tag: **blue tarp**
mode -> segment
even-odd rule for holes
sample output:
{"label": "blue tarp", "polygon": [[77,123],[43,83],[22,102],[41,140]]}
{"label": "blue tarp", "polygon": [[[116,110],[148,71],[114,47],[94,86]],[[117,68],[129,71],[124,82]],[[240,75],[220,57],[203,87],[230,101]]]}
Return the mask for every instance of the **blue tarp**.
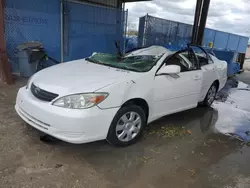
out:
{"label": "blue tarp", "polygon": [[127,38],[126,36],[125,46],[125,50],[126,52],[131,50],[137,48],[138,44],[138,37],[136,36],[128,36]]}

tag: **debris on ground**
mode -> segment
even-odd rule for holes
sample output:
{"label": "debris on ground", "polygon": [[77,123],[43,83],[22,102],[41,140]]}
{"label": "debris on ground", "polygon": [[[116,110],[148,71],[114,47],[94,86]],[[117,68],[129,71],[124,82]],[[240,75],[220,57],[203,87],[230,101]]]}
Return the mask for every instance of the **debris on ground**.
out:
{"label": "debris on ground", "polygon": [[179,156],[173,156],[175,157],[172,159],[177,160],[181,157]]}
{"label": "debris on ground", "polygon": [[155,153],[160,154],[162,152],[158,151],[157,151],[153,149],[149,150]]}
{"label": "debris on ground", "polygon": [[57,164],[56,163],[55,168],[59,168],[63,166],[62,164]]}
{"label": "debris on ground", "polygon": [[205,142],[202,144],[206,147],[209,147],[209,145]]}
{"label": "debris on ground", "polygon": [[145,137],[147,137],[149,135],[154,135],[158,137],[158,138],[169,139],[173,138],[174,137],[184,137],[184,136],[192,134],[191,130],[187,130],[185,129],[187,128],[178,126],[174,126],[170,125],[172,126],[163,126],[159,129],[156,129],[152,127],[149,127],[145,132]]}
{"label": "debris on ground", "polygon": [[218,142],[214,139],[210,139],[206,142],[209,144],[212,144]]}
{"label": "debris on ground", "polygon": [[8,96],[7,95],[5,92],[1,92],[0,95],[1,100],[2,100],[6,99],[4,98]]}
{"label": "debris on ground", "polygon": [[188,169],[189,172],[191,172],[191,176],[195,176],[196,174],[196,170],[192,169]]}
{"label": "debris on ground", "polygon": [[148,161],[152,159],[152,157],[141,156],[143,157],[140,158],[143,163],[147,163]]}

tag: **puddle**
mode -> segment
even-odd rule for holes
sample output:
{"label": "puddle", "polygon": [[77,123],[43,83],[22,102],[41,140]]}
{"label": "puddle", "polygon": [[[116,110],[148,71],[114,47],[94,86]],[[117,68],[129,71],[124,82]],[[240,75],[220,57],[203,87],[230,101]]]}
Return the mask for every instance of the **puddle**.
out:
{"label": "puddle", "polygon": [[246,143],[250,143],[250,99],[250,86],[242,82],[235,80],[229,80],[224,88],[218,93],[217,100],[214,102],[213,107],[218,113],[218,118],[213,128],[216,133],[221,133],[238,139]]}

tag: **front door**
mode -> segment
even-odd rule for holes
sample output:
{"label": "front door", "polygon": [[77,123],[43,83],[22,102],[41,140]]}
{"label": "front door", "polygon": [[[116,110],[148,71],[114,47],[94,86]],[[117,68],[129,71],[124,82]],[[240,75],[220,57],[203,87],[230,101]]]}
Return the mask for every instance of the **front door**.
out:
{"label": "front door", "polygon": [[193,57],[195,57],[195,54],[190,54],[190,50],[184,51],[178,52],[170,57],[166,58],[161,68],[168,65],[177,65],[181,67],[181,72],[177,75],[158,75],[156,74],[154,82],[154,120],[165,115],[177,112],[196,107],[198,102],[201,89],[202,79],[202,72]]}

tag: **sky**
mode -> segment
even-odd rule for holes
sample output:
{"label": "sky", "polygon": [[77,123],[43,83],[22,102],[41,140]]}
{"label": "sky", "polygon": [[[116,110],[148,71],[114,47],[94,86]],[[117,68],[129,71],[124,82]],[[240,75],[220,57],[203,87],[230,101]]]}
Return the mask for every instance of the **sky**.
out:
{"label": "sky", "polygon": [[[206,27],[223,31],[242,35],[246,36],[250,36],[250,0],[211,0],[210,5]],[[150,15],[170,20],[193,24],[196,2],[196,0],[154,0],[150,2],[126,3],[125,7],[128,11],[128,25],[129,29],[133,29],[138,30],[139,18],[140,17],[144,16],[148,13]]]}

